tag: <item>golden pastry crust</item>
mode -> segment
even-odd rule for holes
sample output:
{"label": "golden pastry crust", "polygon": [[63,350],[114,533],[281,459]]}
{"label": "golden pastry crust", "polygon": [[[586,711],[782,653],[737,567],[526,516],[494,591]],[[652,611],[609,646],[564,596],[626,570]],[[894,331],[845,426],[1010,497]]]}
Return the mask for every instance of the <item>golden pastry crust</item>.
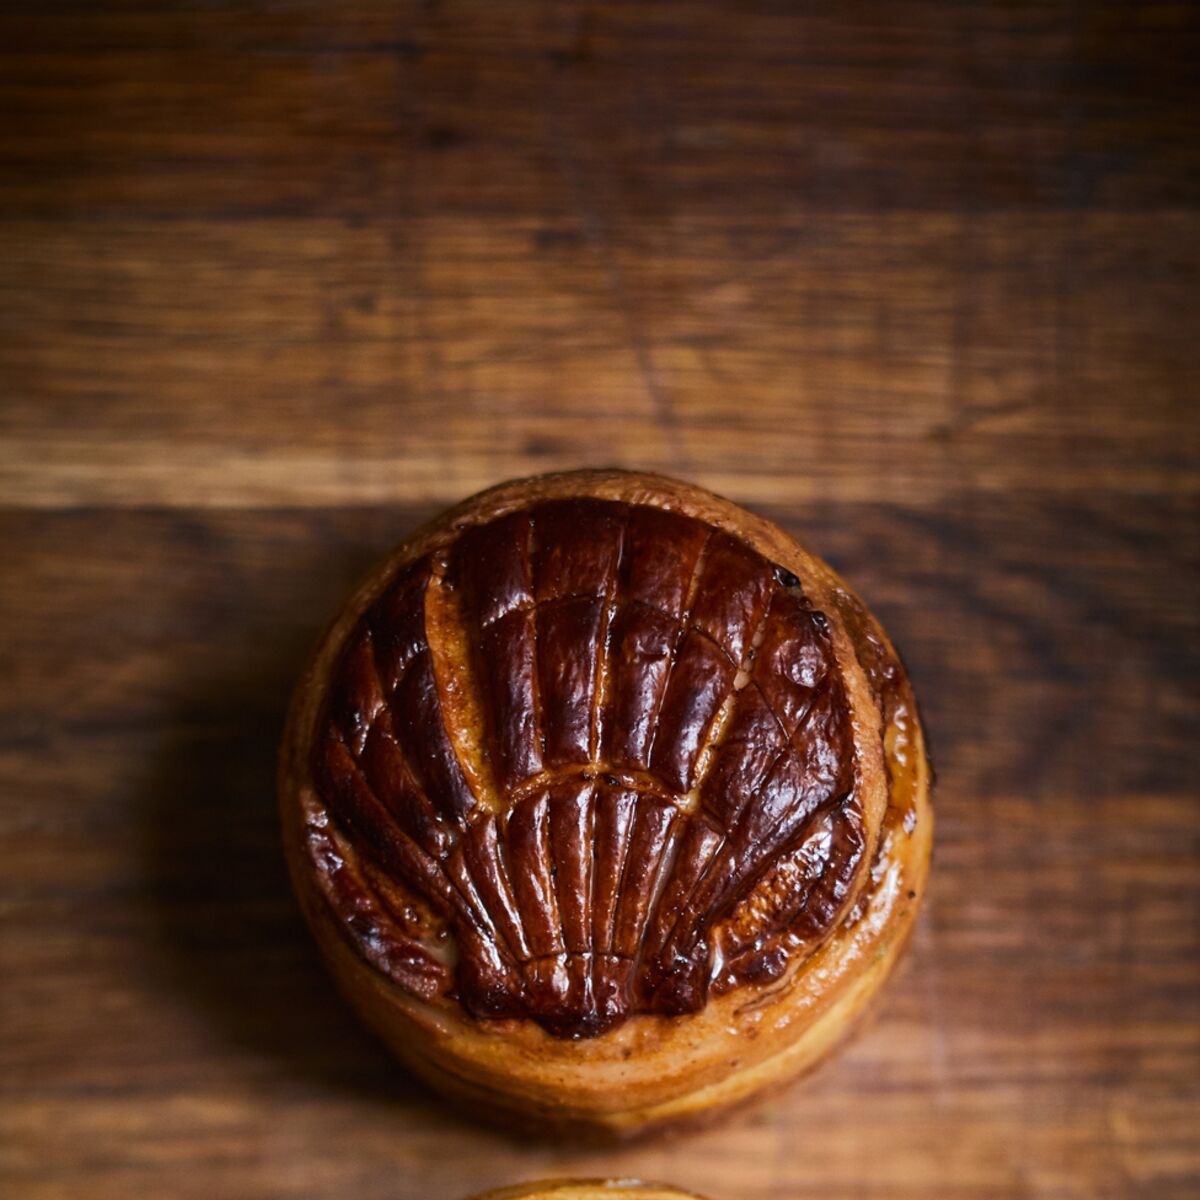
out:
{"label": "golden pastry crust", "polygon": [[[536,1117],[544,1128],[625,1135],[706,1117],[792,1078],[816,1062],[848,1029],[889,973],[906,938],[924,890],[932,836],[928,762],[915,702],[900,662],[874,618],[830,569],[775,525],[701,489],[654,475],[587,470],[518,481],[479,494],[415,533],[354,594],[322,639],[295,693],[281,752],[279,788],[287,860],[302,907],[343,992],[403,1062],[442,1091],[496,1120]],[[395,729],[380,735],[369,719],[383,708],[373,667],[364,684],[354,657],[369,638],[407,646],[377,615],[387,603],[405,621],[404,581],[426,569],[422,587],[429,685],[411,695],[435,697],[437,722],[409,730],[410,757],[428,749],[430,728],[448,727],[455,762],[464,763],[463,805],[495,808],[499,815],[461,816],[461,829],[511,839],[502,852],[537,867],[536,820],[544,858],[562,772],[586,773],[601,754],[607,780],[614,754],[625,766],[595,803],[619,812],[620,793],[669,781],[667,798],[635,796],[636,804],[669,817],[647,825],[665,846],[702,818],[716,825],[729,790],[705,799],[697,777],[724,778],[679,719],[671,735],[689,753],[634,769],[636,752],[614,750],[594,724],[572,751],[570,720],[542,721],[542,742],[519,741],[526,723],[497,724],[506,676],[498,681],[489,724],[487,687],[466,684],[454,660],[498,623],[470,622],[471,587],[488,604],[519,559],[504,559],[489,578],[471,583],[470,567],[532,523],[545,547],[583,545],[592,575],[606,576],[597,551],[612,510],[629,530],[645,511],[672,514],[667,549],[701,525],[709,547],[735,543],[776,572],[777,588],[758,587],[754,570],[728,567],[721,587],[752,610],[762,652],[758,663],[732,600],[713,620],[693,613],[693,624],[742,660],[725,697],[749,696],[767,659],[775,609],[807,643],[793,662],[827,660],[828,735],[806,753],[831,780],[818,808],[825,838],[757,840],[727,850],[721,914],[699,913],[693,939],[652,956],[654,890],[648,883],[626,907],[642,923],[637,957],[574,953],[561,879],[554,928],[538,924],[537,892],[507,900],[527,932],[492,921],[482,933],[457,891],[443,903],[437,878],[424,891],[412,881],[428,861],[452,878],[457,849],[438,849],[458,834],[443,813],[410,822],[389,876],[389,830],[378,836],[356,788],[369,770],[386,775]],[[499,619],[537,625],[546,645],[574,591],[513,604]],[[593,1021],[570,970],[582,958],[590,997],[598,979],[616,999]],[[687,956],[696,987],[663,987],[671,965]],[[509,638],[488,660],[521,666],[520,638]],[[855,853],[840,875],[834,869],[830,829]],[[796,913],[779,908],[802,882],[816,899]],[[812,877],[829,883],[824,893],[802,875],[814,845],[826,849]],[[458,868],[463,890],[481,870],[479,847]],[[739,700],[697,718],[709,737]],[[362,895],[337,873],[357,863],[363,849]],[[727,947],[741,954],[742,973],[717,969]],[[786,665],[760,684],[764,694],[800,669]],[[473,535],[477,544],[456,569],[454,551]],[[586,702],[616,704],[617,682]],[[547,579],[571,573],[561,553]],[[847,751],[838,751],[837,721],[845,722]],[[513,820],[516,795],[532,816]],[[619,937],[610,913],[605,950]],[[717,830],[733,845],[736,822]],[[425,830],[424,858],[412,849]],[[546,676],[552,694],[561,670]]]}
{"label": "golden pastry crust", "polygon": [[694,1195],[660,1185],[633,1180],[615,1179],[595,1180],[558,1180],[524,1184],[490,1191],[476,1196],[472,1200],[701,1200]]}

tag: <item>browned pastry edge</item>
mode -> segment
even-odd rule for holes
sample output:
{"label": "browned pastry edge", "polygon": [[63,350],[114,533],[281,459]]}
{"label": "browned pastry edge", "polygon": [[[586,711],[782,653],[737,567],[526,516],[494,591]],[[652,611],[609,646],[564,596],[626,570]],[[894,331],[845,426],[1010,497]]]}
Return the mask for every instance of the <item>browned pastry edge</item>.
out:
{"label": "browned pastry edge", "polygon": [[620,1200],[627,1197],[633,1200],[701,1200],[697,1196],[662,1185],[627,1179],[589,1179],[579,1180],[559,1179],[526,1183],[493,1190],[475,1196],[471,1200]]}
{"label": "browned pastry edge", "polygon": [[[748,1098],[808,1068],[828,1050],[867,1002],[892,967],[921,899],[927,871],[932,827],[923,736],[908,681],[879,625],[836,575],[774,525],[700,489],[661,477],[614,471],[587,471],[517,481],[474,497],[416,533],[358,591],[327,632],[295,694],[280,761],[280,796],[288,861],[300,901],[343,992],[401,1059],[440,1089],[490,1119],[536,1114],[543,1127],[626,1135],[652,1127],[685,1123]],[[384,978],[351,949],[311,874],[302,844],[303,823],[317,801],[308,774],[307,749],[331,663],[358,616],[396,573],[466,523],[479,523],[545,498],[591,496],[658,505],[723,528],[796,575],[815,608],[826,613],[851,704],[857,746],[884,746],[877,762],[864,761],[863,771],[884,806],[871,877],[848,921],[808,960],[774,983],[711,998],[703,1011],[684,1017],[642,1016],[588,1043],[560,1043],[535,1026],[512,1020],[478,1020],[421,1002]]]}

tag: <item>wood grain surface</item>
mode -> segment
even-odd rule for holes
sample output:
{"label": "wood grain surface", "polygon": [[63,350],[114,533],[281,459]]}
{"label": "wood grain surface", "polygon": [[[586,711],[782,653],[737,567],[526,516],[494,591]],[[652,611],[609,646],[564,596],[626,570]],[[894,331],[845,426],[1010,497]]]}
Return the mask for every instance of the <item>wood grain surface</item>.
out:
{"label": "wood grain surface", "polygon": [[[1200,1193],[1199,470],[1200,20],[1190,4],[678,3],[47,3],[0,13],[0,1192],[9,1197],[446,1199],[540,1175],[640,1174],[725,1200],[1192,1196]],[[385,1059],[331,990],[288,893],[273,809],[272,766],[284,700],[309,643],[351,581],[417,522],[475,488],[522,473],[595,463],[665,470],[717,489],[778,519],[841,569],[874,606],[906,655],[933,736],[939,821],[932,892],[912,949],[871,1027],[798,1089],[709,1132],[611,1153],[508,1139],[447,1111]]]}

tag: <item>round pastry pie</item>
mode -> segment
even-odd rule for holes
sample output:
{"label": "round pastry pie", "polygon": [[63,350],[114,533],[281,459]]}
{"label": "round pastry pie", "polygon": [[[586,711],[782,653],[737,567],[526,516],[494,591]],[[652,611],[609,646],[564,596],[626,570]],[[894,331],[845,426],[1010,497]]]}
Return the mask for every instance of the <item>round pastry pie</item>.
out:
{"label": "round pastry pie", "polygon": [[614,1179],[610,1180],[561,1180],[532,1183],[494,1190],[478,1196],[473,1200],[698,1200],[696,1196],[665,1187],[633,1180]]}
{"label": "round pastry pie", "polygon": [[707,1116],[789,1079],[814,1064],[845,1032],[893,968],[922,896],[930,853],[929,769],[915,702],[903,666],[877,622],[834,572],[775,525],[695,486],[643,473],[584,471],[524,479],[479,494],[411,535],[350,598],[322,639],[294,695],[281,753],[280,792],[286,854],[302,908],[342,990],[368,1023],[411,1070],[479,1114],[538,1128],[627,1134]]}

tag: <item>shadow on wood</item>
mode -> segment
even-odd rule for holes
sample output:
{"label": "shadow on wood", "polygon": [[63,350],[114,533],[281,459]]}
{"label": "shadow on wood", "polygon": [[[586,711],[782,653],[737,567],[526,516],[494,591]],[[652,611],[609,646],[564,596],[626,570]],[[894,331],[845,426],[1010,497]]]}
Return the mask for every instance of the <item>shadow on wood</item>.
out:
{"label": "shadow on wood", "polygon": [[[406,1103],[423,1092],[356,1021],[327,976],[292,895],[283,858],[275,802],[275,755],[290,689],[327,610],[311,599],[280,619],[277,640],[267,646],[248,628],[242,647],[245,670],[194,679],[175,703],[157,754],[148,771],[142,794],[144,895],[153,912],[150,924],[157,942],[147,960],[156,978],[186,996],[237,1047],[276,1061],[274,1067],[309,1077],[310,1081]],[[329,574],[343,575],[346,588],[369,562],[366,557],[349,571],[334,553]],[[302,581],[292,594],[305,595]],[[227,663],[228,642],[219,658]]]}

